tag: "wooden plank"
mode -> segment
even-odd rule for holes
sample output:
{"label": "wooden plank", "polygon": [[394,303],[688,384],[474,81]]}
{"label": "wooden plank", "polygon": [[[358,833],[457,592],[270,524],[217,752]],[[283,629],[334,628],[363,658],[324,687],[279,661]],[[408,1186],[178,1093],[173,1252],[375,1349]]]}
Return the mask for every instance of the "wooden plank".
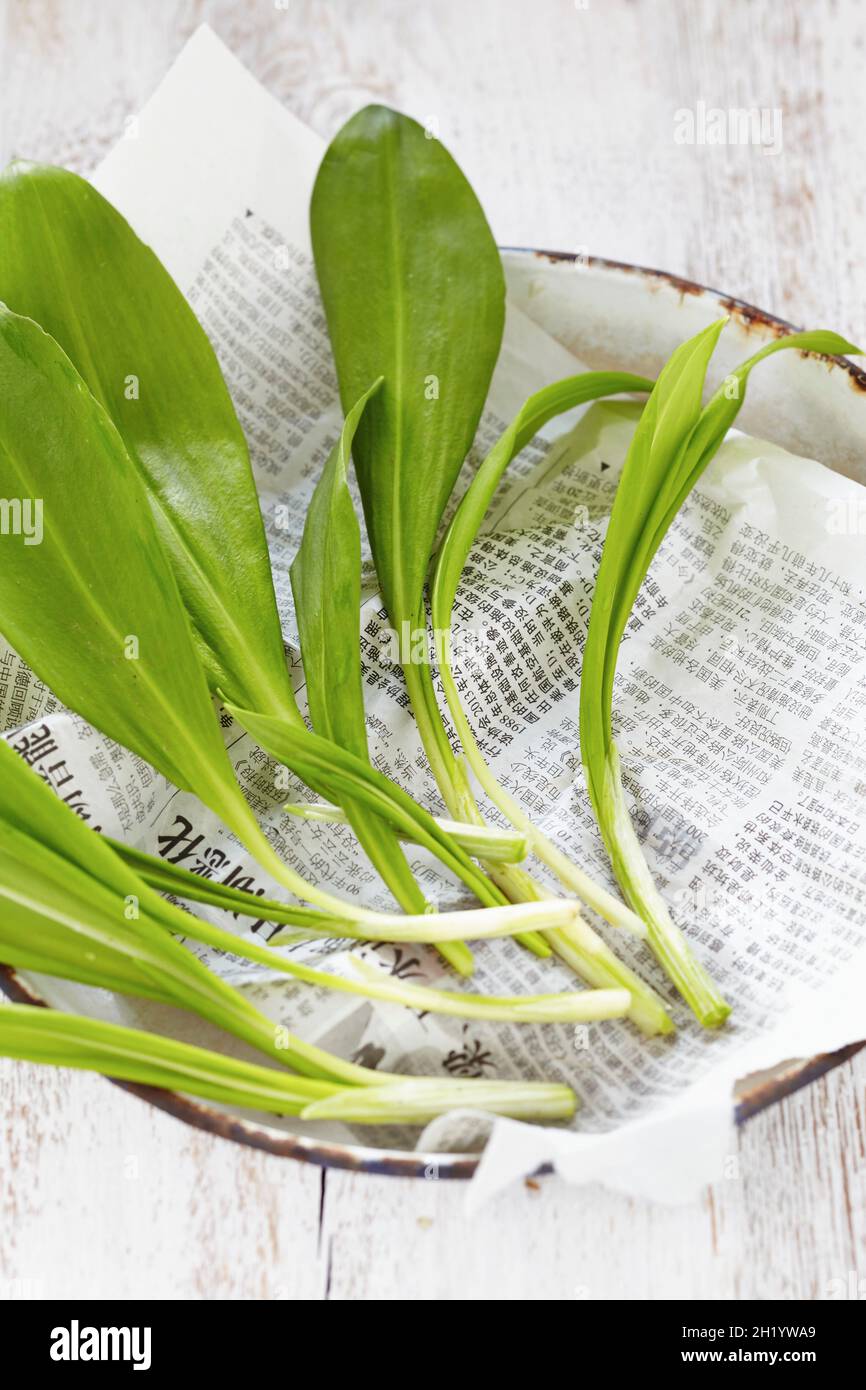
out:
{"label": "wooden plank", "polygon": [[97,1077],[0,1061],[0,1298],[35,1297],[54,1299],[315,1299],[323,1296],[326,1272],[319,1239],[320,1171],[225,1142],[187,1127]]}

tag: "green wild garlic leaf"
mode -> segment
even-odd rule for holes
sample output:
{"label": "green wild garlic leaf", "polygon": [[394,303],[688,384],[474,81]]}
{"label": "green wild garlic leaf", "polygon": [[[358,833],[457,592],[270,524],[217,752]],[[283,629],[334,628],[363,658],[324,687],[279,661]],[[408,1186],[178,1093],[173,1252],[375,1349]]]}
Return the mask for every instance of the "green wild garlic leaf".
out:
{"label": "green wild garlic leaf", "polygon": [[239,787],[228,758],[179,592],[136,470],[131,467],[118,432],[58,344],[35,323],[0,306],[0,488],[5,496],[37,499],[44,518],[42,543],[30,546],[17,536],[5,549],[0,574],[0,630],[56,695],[104,733],[143,757],[179,787],[193,792],[225,821],[270,873],[298,896],[339,913],[343,904],[306,882],[280,860],[261,831]]}
{"label": "green wild garlic leaf", "polygon": [[509,464],[550,420],[584,403],[624,392],[650,392],[654,383],[649,379],[622,372],[588,372],[564,379],[538,391],[528,398],[518,414],[482,462],[450,523],[437,553],[431,584],[431,608],[434,628],[443,634],[450,628],[454,601],[467,558],[501,479]]}
{"label": "green wild garlic leaf", "polygon": [[311,202],[312,242],[344,406],[346,412],[379,376],[385,380],[360,421],[353,451],[372,551],[385,603],[398,635],[417,618],[430,556],[447,500],[473,440],[500,348],[504,318],[504,279],[497,247],[473,190],[448,152],[415,121],[383,106],[369,106],[351,118],[331,142],[318,173]]}
{"label": "green wild garlic leaf", "polygon": [[[14,311],[35,319],[59,342],[116,426],[143,483],[193,627],[210,687],[235,705],[292,725],[302,741],[306,732],[289,680],[259,505],[245,440],[209,340],[173,279],[119,213],[91,185],[76,175],[53,167],[15,164],[0,179],[0,294]],[[423,907],[423,896],[395,857],[379,864],[404,906]],[[317,793],[335,799],[326,776],[311,784]]]}
{"label": "green wild garlic leaf", "polygon": [[704,408],[701,400],[709,361],[726,320],[713,323],[677,349],[659,377],[634,434],[621,475],[602,551],[584,654],[580,693],[580,737],[589,793],[616,875],[630,904],[647,922],[651,945],[662,964],[703,1025],[719,1026],[731,1011],[701,964],[696,960],[655,887],[629,817],[611,725],[614,682],[621,641],[638,591],[657,551],[683,502],[717,451],[741,408],[750,371],[766,357],[787,348],[826,353],[858,351],[837,335],[823,331],[790,335],[766,346],[731,374]]}
{"label": "green wild garlic leaf", "polygon": [[211,685],[230,690],[237,702],[286,716],[293,706],[260,509],[246,442],[211,345],[188,303],[154,253],[142,243],[122,216],[87,181],[72,173],[48,166],[13,164],[0,178],[0,297],[13,311],[36,320],[60,344],[115,425],[142,478],[200,646],[200,655]]}
{"label": "green wild garlic leaf", "polygon": [[[301,546],[290,569],[310,713],[314,730],[364,761],[369,761],[360,653],[361,555],[360,529],[348,485],[348,469],[352,441],[366,405],[381,385],[381,379],[370,386],[349,411],[339,437],[327,461],[308,507]],[[344,799],[342,805],[359,841],[373,864],[392,886],[404,911],[423,913],[428,904],[409,867],[394,829],[379,818],[371,819],[364,805]],[[458,966],[468,967],[470,962],[464,957],[454,959]]]}
{"label": "green wild garlic leaf", "polygon": [[290,569],[311,722],[316,732],[365,760],[368,756],[359,637],[361,594],[361,548],[360,529],[348,485],[348,469],[352,442],[364,410],[381,385],[381,379],[368,388],[348,413],[340,436],[330,454],[307,509],[301,545]]}

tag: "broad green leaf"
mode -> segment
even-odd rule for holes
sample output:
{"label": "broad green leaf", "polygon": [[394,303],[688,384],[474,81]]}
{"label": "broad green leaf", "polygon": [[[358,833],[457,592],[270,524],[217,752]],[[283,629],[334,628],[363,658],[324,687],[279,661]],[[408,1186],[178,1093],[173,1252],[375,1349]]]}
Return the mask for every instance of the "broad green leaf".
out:
{"label": "broad green leaf", "polygon": [[4,824],[0,864],[0,901],[3,919],[0,928],[0,957],[5,963],[24,967],[31,951],[51,962],[47,972],[92,984],[91,971],[113,975],[113,988],[133,995],[154,998],[190,1009],[241,1036],[250,1037],[248,1026],[253,1017],[233,994],[159,928],[158,916],[141,907],[136,883],[128,881],[124,897],[80,866],[73,865],[39,842]]}
{"label": "broad green leaf", "polygon": [[126,460],[121,439],[60,348],[37,324],[0,306],[0,483],[4,496],[35,500],[42,510],[44,533],[41,543],[29,545],[21,535],[6,538],[0,571],[0,625],[6,637],[60,698],[117,741],[133,749],[183,789],[230,783],[230,771],[222,773],[225,755],[205,682],[193,649],[171,569],[164,558],[142,488]]}
{"label": "broad green leaf", "polygon": [[43,533],[40,544],[27,544],[25,535],[8,536],[0,569],[0,631],[60,699],[109,736],[148,760],[177,786],[194,792],[230,826],[270,873],[298,896],[339,913],[342,903],[305,882],[276,856],[248,807],[229,762],[172,570],[163,551],[144,491],[115,428],[57,343],[36,324],[0,305],[0,489],[7,498],[31,499],[42,509]]}
{"label": "broad green leaf", "polygon": [[37,321],[58,342],[115,425],[141,475],[199,643],[199,653],[212,686],[229,690],[237,701],[287,718],[297,714],[287,670],[260,510],[246,443],[211,345],[186,300],[152,251],[140,241],[123,217],[85,179],[56,167],[13,164],[0,179],[0,297],[12,310]]}
{"label": "broad green leaf", "polygon": [[371,546],[383,595],[394,627],[414,623],[421,600],[427,566],[444,508],[474,437],[500,347],[504,315],[504,279],[496,245],[474,192],[447,151],[416,122],[383,106],[370,106],[353,116],[331,142],[318,173],[311,203],[312,242],[345,412],[380,375],[385,380],[360,423],[353,450]]}

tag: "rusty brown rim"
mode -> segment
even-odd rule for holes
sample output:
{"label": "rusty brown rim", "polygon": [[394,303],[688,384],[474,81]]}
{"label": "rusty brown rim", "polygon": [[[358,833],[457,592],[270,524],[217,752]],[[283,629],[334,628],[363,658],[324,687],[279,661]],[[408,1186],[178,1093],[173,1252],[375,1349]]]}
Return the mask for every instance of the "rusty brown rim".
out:
{"label": "rusty brown rim", "polygon": [[[479,1155],[418,1154],[345,1145],[277,1133],[250,1120],[239,1120],[179,1093],[107,1077],[111,1084],[136,1096],[190,1126],[274,1155],[320,1166],[394,1177],[446,1180],[472,1178],[480,1161]],[[734,1108],[734,1119],[739,1125],[845,1062],[866,1046],[864,1041],[790,1065],[790,1070],[759,1083],[742,1092]],[[748,325],[762,325],[778,335],[798,330],[793,324],[723,292],[665,271],[590,255],[585,264],[598,269],[621,272],[658,281],[683,295],[712,296],[722,308]],[[0,965],[0,988],[13,1002],[44,1006],[44,1002],[11,967]],[[521,247],[504,247],[500,250],[530,256],[553,263],[576,261],[576,253]],[[866,373],[844,356],[831,359],[850,375],[853,385],[866,392]],[[540,1176],[554,1171],[547,1163],[537,1170]]]}
{"label": "rusty brown rim", "polygon": [[[594,256],[580,255],[581,263],[593,268],[629,274],[656,281],[674,290],[682,296],[711,296],[717,300],[721,308],[747,326],[762,326],[778,336],[801,331],[801,327],[715,288],[655,268]],[[578,258],[577,253],[522,247],[500,247],[501,252],[521,254],[553,264],[566,263],[574,264]],[[866,391],[866,369],[861,368],[844,356],[833,356],[828,358],[844,370],[858,389]]]}

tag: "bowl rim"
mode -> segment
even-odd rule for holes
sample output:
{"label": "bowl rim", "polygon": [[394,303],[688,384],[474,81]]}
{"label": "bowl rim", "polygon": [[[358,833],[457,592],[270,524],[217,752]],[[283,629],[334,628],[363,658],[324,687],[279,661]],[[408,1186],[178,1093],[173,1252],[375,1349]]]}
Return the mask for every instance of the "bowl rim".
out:
{"label": "bowl rim", "polygon": [[[434,1180],[464,1180],[474,1176],[482,1157],[478,1154],[424,1153],[372,1148],[282,1133],[263,1123],[225,1113],[182,1093],[107,1077],[109,1082],[195,1128],[270,1154],[319,1166],[383,1176]],[[604,272],[625,273],[647,281],[656,281],[683,296],[709,297],[748,326],[759,327],[778,336],[798,330],[792,323],[717,289],[663,270],[601,257],[580,255],[580,264]],[[736,1124],[742,1123],[850,1059],[866,1045],[865,1041],[850,1044],[836,1051],[792,1062],[786,1070],[756,1081],[741,1092],[733,1110]],[[45,1002],[12,967],[0,964],[0,988],[12,1002],[45,1006]],[[528,256],[554,265],[578,261],[578,253],[527,247],[502,246],[501,254]],[[830,360],[849,374],[853,385],[866,393],[866,371],[841,355]],[[534,1176],[553,1173],[552,1164],[543,1164]]]}

